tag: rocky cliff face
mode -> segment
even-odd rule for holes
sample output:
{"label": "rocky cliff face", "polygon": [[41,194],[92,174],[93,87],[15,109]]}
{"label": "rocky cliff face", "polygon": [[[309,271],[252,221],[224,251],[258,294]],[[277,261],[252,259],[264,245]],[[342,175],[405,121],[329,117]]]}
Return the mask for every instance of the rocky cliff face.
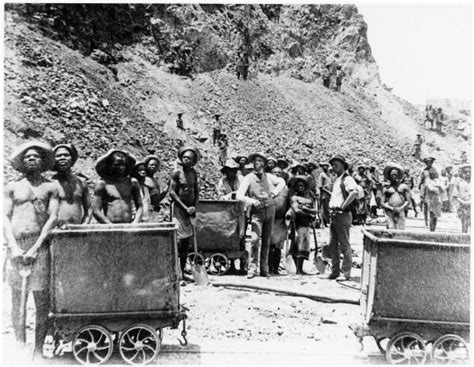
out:
{"label": "rocky cliff face", "polygon": [[[276,156],[287,156],[297,160],[326,161],[332,153],[343,152],[355,164],[366,157],[381,165],[388,160],[399,160],[413,168],[421,168],[410,156],[412,140],[424,117],[411,105],[395,96],[380,81],[367,39],[367,26],[355,6],[347,5],[154,5],[48,4],[44,5],[8,5],[6,14],[5,41],[5,152],[7,157],[14,146],[26,139],[39,138],[54,144],[66,141],[73,142],[82,154],[77,168],[94,180],[93,161],[112,146],[125,148],[140,157],[153,152],[162,157],[164,174],[172,169],[178,147],[185,142],[196,144],[203,152],[204,160],[199,164],[205,196],[213,198],[215,184],[218,178],[217,151],[210,139],[213,112],[222,113],[226,131],[230,139],[229,153],[249,153],[257,149]],[[194,79],[169,74],[165,55],[176,44],[188,45],[194,50]],[[347,75],[341,94],[322,87],[319,76],[325,62],[337,53]],[[442,140],[427,133],[427,151],[443,152],[441,160],[448,159],[469,144],[468,140],[451,137]],[[250,81],[236,81],[233,65],[237,49],[246,49],[251,55]],[[185,132],[176,128],[175,113],[184,111]],[[6,163],[7,178],[15,175]]]}

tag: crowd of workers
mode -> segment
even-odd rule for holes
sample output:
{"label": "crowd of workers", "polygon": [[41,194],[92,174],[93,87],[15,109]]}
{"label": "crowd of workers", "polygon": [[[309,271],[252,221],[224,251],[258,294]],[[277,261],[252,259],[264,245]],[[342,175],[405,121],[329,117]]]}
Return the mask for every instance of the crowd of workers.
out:
{"label": "crowd of workers", "polygon": [[434,130],[439,133],[442,133],[442,127],[444,123],[444,122],[447,118],[446,114],[443,111],[441,107],[434,107],[431,105],[427,105],[425,108],[425,119],[424,123],[425,127],[428,121],[431,125],[429,126],[430,130]]}
{"label": "crowd of workers", "polygon": [[[48,245],[48,234],[54,227],[69,224],[89,223],[93,217],[99,223],[132,223],[159,221],[160,203],[168,193],[172,203],[172,213],[178,224],[178,252],[183,279],[187,257],[199,200],[199,175],[194,167],[202,156],[195,146],[183,146],[179,149],[177,164],[168,181],[168,188],[159,186],[160,157],[150,155],[139,161],[123,149],[112,149],[96,160],[95,169],[99,177],[91,195],[85,179],[73,173],[72,168],[80,155],[72,144],[61,144],[51,148],[46,142],[30,141],[18,147],[11,157],[12,167],[23,174],[22,178],[7,184],[4,203],[5,213],[4,233],[8,251],[7,275],[12,291],[12,319],[16,337],[19,332],[19,312],[21,276],[20,269],[28,265],[31,269],[30,284],[36,307],[36,348],[40,350],[47,326],[50,255]],[[303,264],[310,254],[310,236],[318,226],[330,226],[330,239],[328,249],[331,266],[330,279],[350,279],[352,263],[349,228],[354,223],[365,224],[369,215],[376,216],[378,208],[385,210],[388,228],[404,229],[406,214],[410,207],[417,213],[415,202],[411,194],[416,182],[408,170],[395,163],[388,163],[380,176],[376,167],[365,160],[354,169],[342,155],[336,154],[327,163],[303,162],[290,164],[288,160],[269,157],[259,152],[226,159],[221,170],[223,177],[216,185],[221,199],[236,199],[243,203],[251,230],[251,239],[247,272],[248,278],[277,274],[283,245],[289,230],[292,241],[291,251],[298,274],[304,274]],[[434,157],[427,157],[418,185],[426,224],[433,232],[442,211],[456,210],[461,220],[463,233],[470,230],[470,165],[462,165],[457,172],[451,166],[444,169],[440,177],[433,165]],[[56,171],[50,180],[42,173],[49,170]],[[318,255],[315,262],[325,260]]]}

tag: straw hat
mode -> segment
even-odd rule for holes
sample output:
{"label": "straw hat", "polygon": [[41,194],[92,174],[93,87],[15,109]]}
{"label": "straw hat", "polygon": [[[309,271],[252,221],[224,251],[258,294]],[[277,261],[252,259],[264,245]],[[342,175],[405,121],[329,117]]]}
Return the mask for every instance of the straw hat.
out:
{"label": "straw hat", "polygon": [[197,147],[193,146],[184,146],[180,148],[178,152],[178,157],[181,161],[182,159],[182,157],[186,151],[191,151],[195,154],[196,158],[196,163],[201,159],[201,155]]}
{"label": "straw hat", "polygon": [[237,171],[240,167],[234,160],[228,159],[225,163],[223,167],[219,170],[224,174],[227,170],[233,170]]}
{"label": "straw hat", "polygon": [[109,167],[110,159],[114,153],[121,153],[125,155],[126,159],[126,168],[124,173],[125,177],[130,175],[135,165],[136,161],[135,157],[129,153],[123,150],[119,149],[110,149],[107,153],[98,158],[96,162],[95,169],[99,176],[103,178],[107,178]]}
{"label": "straw hat", "polygon": [[349,167],[349,165],[345,159],[341,154],[335,154],[329,161],[329,163],[332,164],[332,162],[337,160],[343,163],[345,169],[347,170]]}
{"label": "straw hat", "polygon": [[390,163],[387,164],[383,171],[383,175],[387,181],[390,177],[390,173],[392,169],[397,169],[398,171],[398,178],[399,180],[403,178],[405,172],[403,167],[400,165],[399,164],[390,162]]}
{"label": "straw hat", "polygon": [[255,158],[259,157],[262,158],[265,162],[266,164],[267,162],[268,161],[266,157],[263,153],[259,152],[255,152],[257,153],[254,153],[250,155],[249,155],[248,159],[251,163]]}
{"label": "straw hat", "polygon": [[50,170],[54,167],[55,163],[54,154],[51,147],[48,143],[37,141],[31,141],[23,144],[18,147],[12,154],[10,158],[11,163],[13,168],[18,171],[24,173],[24,163],[23,159],[26,152],[30,149],[35,149],[39,151],[43,159],[42,172]]}

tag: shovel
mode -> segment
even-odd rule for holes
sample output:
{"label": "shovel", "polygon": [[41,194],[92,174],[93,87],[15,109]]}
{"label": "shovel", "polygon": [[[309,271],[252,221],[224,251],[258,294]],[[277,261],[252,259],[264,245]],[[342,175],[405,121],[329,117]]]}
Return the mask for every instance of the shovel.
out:
{"label": "shovel", "polygon": [[[193,278],[197,285],[206,285],[210,283],[208,278],[207,271],[204,264],[202,266],[196,262],[193,263],[195,264],[191,264],[191,271]],[[191,222],[193,235],[194,253],[198,254],[197,244],[196,231],[196,217],[192,216],[190,219]]]}
{"label": "shovel", "polygon": [[20,342],[24,344],[26,343],[26,307],[28,292],[28,281],[31,274],[31,267],[21,265],[19,270],[19,274],[22,278],[21,289],[21,293],[19,315],[19,324],[20,328],[19,337]]}
{"label": "shovel", "polygon": [[286,240],[285,269],[288,274],[296,274],[296,266],[292,255],[289,254],[290,250],[290,245],[289,234],[287,230],[286,236]]}

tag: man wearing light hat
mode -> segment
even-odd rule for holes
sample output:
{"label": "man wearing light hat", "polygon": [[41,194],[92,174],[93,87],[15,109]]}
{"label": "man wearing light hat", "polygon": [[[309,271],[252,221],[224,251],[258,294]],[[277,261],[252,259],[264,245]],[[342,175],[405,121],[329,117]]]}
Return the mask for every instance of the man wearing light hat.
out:
{"label": "man wearing light hat", "polygon": [[224,176],[219,181],[217,187],[217,192],[221,195],[221,199],[226,200],[235,199],[235,195],[240,185],[242,179],[242,175],[236,175],[239,168],[239,165],[232,160],[228,159],[220,171]]}
{"label": "man wearing light hat", "polygon": [[425,226],[429,226],[429,215],[428,204],[425,200],[425,182],[430,178],[430,172],[438,176],[436,169],[433,167],[433,163],[435,160],[435,158],[431,156],[422,159],[426,166],[423,171],[421,177],[419,185],[421,206],[423,211],[425,222]]}
{"label": "man wearing light hat", "polygon": [[[275,213],[275,205],[273,199],[278,196],[285,186],[284,180],[264,171],[268,159],[261,153],[254,153],[249,156],[249,161],[253,163],[255,169],[250,173],[244,177],[237,192],[237,200],[241,201],[252,208],[251,217],[252,235],[247,278],[251,279],[256,276],[258,264],[260,265],[260,276],[269,277],[268,257]],[[260,250],[260,260],[259,257],[259,248]]]}
{"label": "man wearing light hat", "polygon": [[36,309],[35,354],[41,355],[43,342],[47,331],[47,315],[49,311],[49,291],[50,265],[49,244],[46,238],[57,222],[59,203],[58,187],[56,183],[45,178],[41,173],[54,168],[54,156],[50,144],[34,141],[19,146],[12,156],[11,161],[13,168],[25,175],[20,179],[6,185],[4,201],[4,235],[7,245],[7,271],[8,281],[12,291],[12,321],[15,338],[21,342],[22,335],[20,315],[22,280],[20,270],[25,267],[31,269],[31,273],[28,279],[29,288],[33,293]]}
{"label": "man wearing light hat", "polygon": [[190,244],[190,239],[194,233],[193,224],[191,220],[196,217],[196,210],[199,199],[199,191],[198,174],[194,167],[201,157],[198,149],[193,146],[183,146],[178,150],[179,167],[172,173],[170,183],[170,196],[173,201],[172,212],[179,224],[177,233],[178,243],[178,253],[180,260],[180,264],[182,275],[182,279],[185,280],[185,276],[184,272]]}
{"label": "man wearing light hat", "polygon": [[[329,161],[337,177],[333,185],[333,189],[329,203],[331,213],[330,236],[329,249],[331,253],[332,269],[329,279],[344,280],[351,279],[352,256],[350,242],[350,228],[352,221],[351,205],[357,196],[357,185],[354,179],[348,174],[347,170],[349,166],[344,157],[339,154],[337,154]],[[343,255],[342,269],[340,266],[340,256],[341,252]],[[344,275],[340,275],[341,269]]]}
{"label": "man wearing light hat", "polygon": [[[93,201],[92,205],[94,218],[100,223],[110,224],[115,223],[140,223],[143,213],[143,206],[139,183],[135,178],[129,177],[136,163],[136,159],[126,151],[118,149],[111,149],[96,161],[95,169],[100,178],[95,184]],[[132,219],[132,199],[136,209],[135,217]]]}
{"label": "man wearing light hat", "polygon": [[59,185],[59,205],[58,224],[70,223],[77,224],[90,222],[92,215],[92,210],[89,191],[86,181],[72,173],[72,167],[78,159],[78,153],[73,144],[59,144],[54,147],[53,151],[55,159],[55,163],[54,170],[57,172],[53,179],[57,180]]}

